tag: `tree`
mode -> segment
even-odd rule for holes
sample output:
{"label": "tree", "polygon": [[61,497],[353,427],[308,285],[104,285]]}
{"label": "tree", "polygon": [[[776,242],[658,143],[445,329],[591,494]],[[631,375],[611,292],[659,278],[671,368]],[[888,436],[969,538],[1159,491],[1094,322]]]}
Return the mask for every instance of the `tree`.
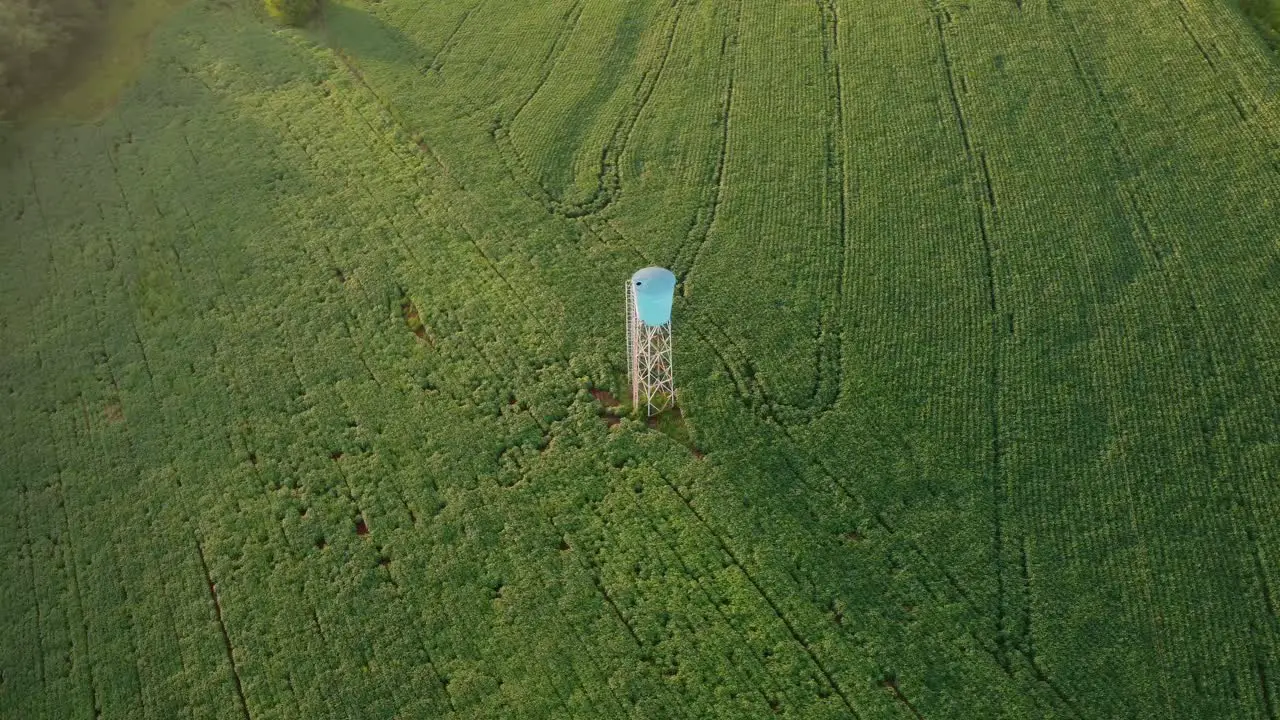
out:
{"label": "tree", "polygon": [[318,0],[264,0],[267,11],[272,17],[285,24],[292,26],[300,26],[306,23],[314,14],[318,6]]}

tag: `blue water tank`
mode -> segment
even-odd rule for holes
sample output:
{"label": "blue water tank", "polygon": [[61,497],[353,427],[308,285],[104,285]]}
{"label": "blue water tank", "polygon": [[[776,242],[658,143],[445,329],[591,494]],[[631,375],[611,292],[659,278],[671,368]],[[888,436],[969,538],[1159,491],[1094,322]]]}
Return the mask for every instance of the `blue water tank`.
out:
{"label": "blue water tank", "polygon": [[634,273],[631,280],[635,292],[637,311],[641,321],[648,326],[662,326],[670,321],[676,277],[671,271],[660,267],[647,267]]}

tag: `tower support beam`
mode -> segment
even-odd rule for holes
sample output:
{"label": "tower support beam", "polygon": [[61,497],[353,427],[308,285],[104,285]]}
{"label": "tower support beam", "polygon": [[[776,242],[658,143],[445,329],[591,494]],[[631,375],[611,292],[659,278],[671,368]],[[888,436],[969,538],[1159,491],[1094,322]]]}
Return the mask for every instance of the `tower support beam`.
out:
{"label": "tower support beam", "polygon": [[632,407],[650,417],[675,405],[674,379],[672,369],[672,335],[670,318],[658,325],[647,324],[641,318],[635,281],[627,281],[626,289],[627,346],[630,378],[632,387]]}

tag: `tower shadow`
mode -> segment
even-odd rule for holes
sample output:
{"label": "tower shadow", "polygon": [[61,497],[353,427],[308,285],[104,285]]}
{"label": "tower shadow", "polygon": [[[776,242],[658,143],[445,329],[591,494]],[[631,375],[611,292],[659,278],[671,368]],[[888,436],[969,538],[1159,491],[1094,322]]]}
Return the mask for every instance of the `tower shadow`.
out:
{"label": "tower shadow", "polygon": [[390,62],[406,61],[420,56],[423,52],[418,44],[398,29],[388,25],[376,16],[362,9],[340,2],[326,2],[322,8],[322,32],[327,43],[348,53],[357,59]]}

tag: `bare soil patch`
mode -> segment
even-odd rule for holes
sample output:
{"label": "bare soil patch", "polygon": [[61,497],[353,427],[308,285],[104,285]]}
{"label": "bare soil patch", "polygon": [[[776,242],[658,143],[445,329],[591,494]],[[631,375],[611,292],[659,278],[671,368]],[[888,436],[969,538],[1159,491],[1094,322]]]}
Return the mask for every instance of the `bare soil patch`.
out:
{"label": "bare soil patch", "polygon": [[600,417],[610,429],[620,424],[621,420],[620,416],[610,411],[621,406],[620,401],[610,392],[606,390],[598,388],[593,388],[589,391],[601,406]]}
{"label": "bare soil patch", "polygon": [[593,388],[589,391],[593,396],[603,407],[608,408],[620,406],[620,401],[609,391],[597,388]]}
{"label": "bare soil patch", "polygon": [[404,296],[401,302],[401,310],[407,326],[419,340],[434,345],[428,335],[424,324],[421,319],[420,314],[418,310],[410,298]]}

